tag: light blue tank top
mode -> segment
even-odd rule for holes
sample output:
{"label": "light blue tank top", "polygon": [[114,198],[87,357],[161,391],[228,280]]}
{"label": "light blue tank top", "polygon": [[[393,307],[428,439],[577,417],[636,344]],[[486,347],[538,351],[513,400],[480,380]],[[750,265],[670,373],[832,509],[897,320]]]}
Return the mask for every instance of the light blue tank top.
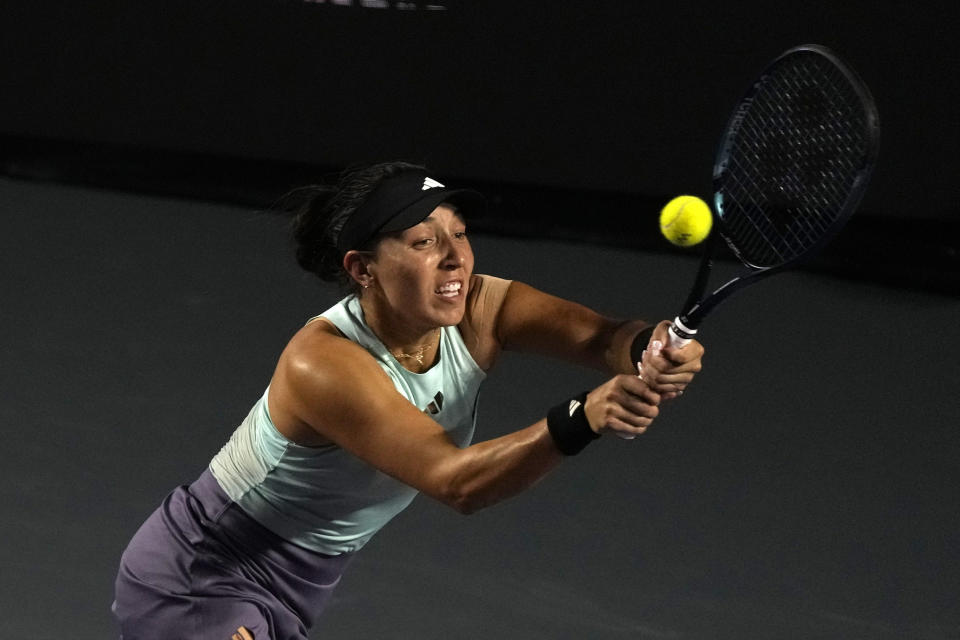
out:
{"label": "light blue tank top", "polygon": [[[212,462],[209,469],[230,498],[261,524],[292,543],[332,556],[360,549],[373,535],[412,501],[417,491],[374,468],[336,445],[309,447],[294,444],[277,431],[270,417],[266,391]],[[350,295],[320,316],[332,322],[344,336],[366,348],[395,384],[396,390],[440,424],[459,447],[467,446],[473,437],[479,388],[486,375],[471,357],[456,326],[442,328],[439,361],[429,370],[419,375],[403,368],[365,323],[358,298]]]}

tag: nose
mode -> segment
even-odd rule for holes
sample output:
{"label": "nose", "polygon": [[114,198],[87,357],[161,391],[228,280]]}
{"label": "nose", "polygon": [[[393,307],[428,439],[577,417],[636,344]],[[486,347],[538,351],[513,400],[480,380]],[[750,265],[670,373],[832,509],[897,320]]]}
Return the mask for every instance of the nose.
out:
{"label": "nose", "polygon": [[446,241],[446,253],[441,264],[442,268],[449,271],[455,270],[462,267],[465,262],[467,247],[463,246],[463,241],[459,243],[449,238]]}

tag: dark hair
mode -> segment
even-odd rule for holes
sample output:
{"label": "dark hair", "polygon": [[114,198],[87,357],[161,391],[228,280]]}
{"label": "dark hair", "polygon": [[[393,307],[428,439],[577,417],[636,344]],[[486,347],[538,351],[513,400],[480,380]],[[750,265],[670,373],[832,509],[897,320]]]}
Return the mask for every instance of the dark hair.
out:
{"label": "dark hair", "polygon": [[[316,275],[324,281],[338,282],[347,289],[355,289],[355,284],[342,267],[342,256],[337,247],[337,240],[345,222],[373,191],[381,181],[406,170],[426,170],[421,166],[404,162],[389,162],[347,169],[330,182],[296,189],[283,196],[277,206],[282,210],[293,212],[292,234],[295,245],[296,259],[301,268]],[[376,244],[376,238],[362,249],[372,249]]]}

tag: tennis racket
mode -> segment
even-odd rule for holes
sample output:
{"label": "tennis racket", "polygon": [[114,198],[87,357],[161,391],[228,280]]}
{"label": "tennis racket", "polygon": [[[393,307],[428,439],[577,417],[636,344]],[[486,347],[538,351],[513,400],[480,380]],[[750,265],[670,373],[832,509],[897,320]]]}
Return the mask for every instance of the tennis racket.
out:
{"label": "tennis racket", "polygon": [[[856,209],[866,189],[879,149],[879,118],[870,92],[856,73],[827,48],[817,45],[804,45],[790,49],[771,62],[735,108],[719,144],[713,172],[714,200],[714,232],[708,239],[696,279],[683,309],[670,326],[670,346],[683,346],[695,337],[702,320],[720,303],[733,293],[813,256],[836,235]],[[705,296],[719,233],[745,268],[744,272]]]}

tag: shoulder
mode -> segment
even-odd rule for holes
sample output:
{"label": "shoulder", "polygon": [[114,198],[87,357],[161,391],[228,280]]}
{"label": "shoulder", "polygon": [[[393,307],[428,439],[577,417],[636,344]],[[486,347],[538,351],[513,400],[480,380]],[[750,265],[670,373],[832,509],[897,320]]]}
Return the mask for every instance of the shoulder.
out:
{"label": "shoulder", "polygon": [[395,387],[372,356],[362,347],[342,336],[333,324],[324,318],[317,318],[302,328],[293,336],[280,356],[270,384],[269,405],[271,416],[277,429],[287,437],[301,444],[317,444],[318,425],[309,417],[319,412],[330,418],[351,414],[359,406],[370,406],[376,403],[371,400],[392,395]]}
{"label": "shoulder", "polygon": [[318,317],[299,330],[291,339],[282,353],[278,363],[278,370],[285,374],[291,381],[299,383],[316,383],[330,377],[342,378],[357,375],[369,377],[376,372],[383,373],[374,358],[361,346],[343,336],[333,323],[322,317]]}
{"label": "shoulder", "polygon": [[512,281],[494,276],[473,273],[470,280],[464,318],[458,326],[465,343],[473,358],[482,369],[487,370],[493,365],[500,350],[497,328],[498,319]]}
{"label": "shoulder", "polygon": [[482,274],[473,274],[471,278],[466,307],[465,320],[476,327],[485,327],[493,324],[498,317],[513,281],[493,276]]}

